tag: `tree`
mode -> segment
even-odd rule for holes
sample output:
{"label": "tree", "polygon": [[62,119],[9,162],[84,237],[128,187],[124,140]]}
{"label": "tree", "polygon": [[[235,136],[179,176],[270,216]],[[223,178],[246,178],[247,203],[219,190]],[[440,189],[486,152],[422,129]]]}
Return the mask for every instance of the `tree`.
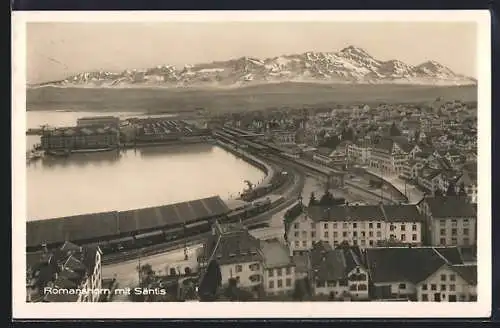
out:
{"label": "tree", "polygon": [[220,268],[220,266],[216,260],[211,260],[201,281],[198,292],[200,297],[200,301],[216,301],[216,295],[217,291],[222,283],[222,278]]}
{"label": "tree", "polygon": [[467,196],[467,192],[466,192],[464,183],[461,183],[460,188],[458,194],[460,196]]}
{"label": "tree", "polygon": [[317,204],[317,200],[315,196],[315,194],[316,193],[312,192],[311,193],[308,206],[312,206]]}
{"label": "tree", "polygon": [[334,201],[333,195],[331,194],[329,190],[326,190],[324,194],[321,198],[319,202],[319,205],[326,206],[332,205]]}
{"label": "tree", "polygon": [[450,182],[447,190],[446,193],[447,196],[455,196],[457,195],[456,190],[455,184]]}
{"label": "tree", "polygon": [[395,123],[396,122],[393,122],[390,128],[390,136],[401,136],[401,132],[397,127]]}
{"label": "tree", "polygon": [[437,197],[442,197],[443,195],[443,193],[441,189],[439,188],[437,188],[434,192],[434,196]]}

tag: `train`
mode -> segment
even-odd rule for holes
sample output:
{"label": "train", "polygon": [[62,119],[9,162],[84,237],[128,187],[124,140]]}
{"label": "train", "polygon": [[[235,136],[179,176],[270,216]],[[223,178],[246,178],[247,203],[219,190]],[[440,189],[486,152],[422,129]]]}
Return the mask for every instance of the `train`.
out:
{"label": "train", "polygon": [[[213,218],[194,222],[178,227],[161,229],[153,231],[96,243],[86,246],[99,246],[104,254],[111,254],[124,251],[138,249],[154,245],[163,244],[201,235],[209,232],[214,222]],[[243,222],[250,218],[254,217],[267,211],[283,202],[284,198],[280,197],[273,201],[268,197],[264,199],[247,203],[235,209],[222,218],[218,219],[221,223],[228,223]]]}

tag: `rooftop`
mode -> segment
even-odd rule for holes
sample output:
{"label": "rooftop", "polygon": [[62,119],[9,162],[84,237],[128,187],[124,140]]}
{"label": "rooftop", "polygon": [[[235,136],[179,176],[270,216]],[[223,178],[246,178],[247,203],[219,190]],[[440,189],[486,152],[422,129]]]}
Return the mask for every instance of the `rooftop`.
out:
{"label": "rooftop", "polygon": [[454,265],[462,263],[460,253],[457,247],[444,248],[422,247],[389,247],[387,248],[372,248],[366,250],[366,261],[374,283],[383,283],[405,281],[414,283],[418,283],[424,280],[445,264]]}
{"label": "rooftop", "polygon": [[433,218],[461,217],[476,217],[477,215],[476,209],[474,207],[471,203],[468,203],[465,197],[457,196],[437,196],[435,197],[426,197],[423,201],[427,202],[429,206]]}
{"label": "rooftop", "polygon": [[27,247],[39,246],[44,243],[49,244],[63,243],[67,241],[79,241],[114,237],[124,234],[147,230],[152,230],[168,226],[174,226],[194,222],[211,217],[219,216],[227,213],[229,209],[219,196],[161,206],[117,212],[118,211],[77,215],[51,219],[27,221],[26,225],[27,233]]}
{"label": "rooftop", "polygon": [[273,239],[275,240],[268,240],[260,242],[261,251],[263,255],[264,259],[264,263],[267,268],[272,268],[283,267],[288,266],[292,264],[292,260],[289,255],[289,252],[286,246],[284,246],[279,240]]}

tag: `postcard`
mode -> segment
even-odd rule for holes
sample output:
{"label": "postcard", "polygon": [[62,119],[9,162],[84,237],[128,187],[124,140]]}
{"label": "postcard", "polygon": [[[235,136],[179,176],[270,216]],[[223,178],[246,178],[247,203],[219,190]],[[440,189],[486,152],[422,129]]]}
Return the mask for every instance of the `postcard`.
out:
{"label": "postcard", "polygon": [[488,11],[279,11],[193,12],[13,12],[12,128],[13,152],[13,317],[20,318],[257,318],[475,317],[489,316],[491,300],[491,206],[490,163],[491,77],[490,20]]}

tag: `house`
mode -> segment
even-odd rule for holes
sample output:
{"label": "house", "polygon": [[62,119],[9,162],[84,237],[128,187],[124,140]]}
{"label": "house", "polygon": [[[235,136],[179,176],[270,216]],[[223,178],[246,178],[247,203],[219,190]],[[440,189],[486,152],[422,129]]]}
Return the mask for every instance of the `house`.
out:
{"label": "house", "polygon": [[368,164],[371,154],[371,143],[363,141],[357,141],[359,142],[349,144],[347,150],[347,159],[351,162],[362,165]]}
{"label": "house", "polygon": [[[65,242],[62,247],[53,251],[45,250],[41,252],[27,254],[27,302],[98,302],[101,295],[95,291],[100,291],[102,286],[102,269],[101,265],[102,253],[98,246],[92,247],[81,247],[69,242]],[[62,289],[69,291],[66,293],[61,293],[51,292]]]}
{"label": "house", "polygon": [[399,175],[405,162],[407,161],[409,152],[414,148],[405,137],[386,137],[381,139],[378,143],[373,146],[370,159],[370,168],[387,175]]}
{"label": "house", "polygon": [[279,144],[295,144],[296,138],[296,133],[293,131],[272,131],[271,133],[272,137],[271,137],[273,142]]}
{"label": "house", "polygon": [[270,295],[290,294],[294,291],[296,277],[295,272],[295,265],[289,255],[289,250],[280,241],[275,239],[276,240],[271,240],[261,241],[261,251],[263,255],[264,281],[264,288],[267,294]]}
{"label": "house", "polygon": [[416,205],[348,205],[326,206],[313,205],[306,208],[294,217],[285,225],[287,240],[291,255],[307,253],[317,241],[327,241],[333,248],[344,243],[364,248],[376,246],[378,242],[389,241],[398,241],[404,244],[417,245],[422,244],[422,230],[424,218],[419,212]]}
{"label": "house", "polygon": [[311,276],[310,274],[311,284],[315,295],[328,296],[333,300],[368,300],[370,296],[369,291],[369,283],[367,270],[364,265],[361,259],[361,251],[355,247],[341,246],[335,249],[331,248],[330,244],[321,241],[314,244],[310,254]]}
{"label": "house", "polygon": [[[466,289],[459,281],[455,287],[451,287],[441,282],[435,282],[437,276],[440,280],[445,273],[451,274],[448,270],[459,270],[464,266],[460,251],[457,247],[391,247],[389,248],[374,248],[366,250],[366,264],[373,288],[372,295],[373,299],[384,300],[405,298],[416,301],[428,300],[445,301],[453,301],[454,297],[450,297],[450,288],[452,293],[459,290],[468,289],[474,290],[474,280],[469,278],[470,284]],[[456,276],[448,276],[447,279],[451,285],[458,280]],[[426,292],[432,292],[432,299]],[[469,266],[471,270],[475,266]]]}
{"label": "house", "polygon": [[466,246],[475,245],[477,240],[476,232],[477,220],[477,211],[473,204],[467,201],[466,197],[460,196],[436,196],[434,197],[425,197],[418,205],[426,219],[428,241],[431,245],[440,246]]}
{"label": "house", "polygon": [[333,159],[329,155],[334,151],[330,148],[326,147],[319,147],[315,152],[313,155],[313,161],[323,165],[329,166],[333,163]]}
{"label": "house", "polygon": [[477,203],[477,171],[473,169],[469,170],[466,168],[461,176],[456,180],[455,184],[458,192],[462,186],[466,193],[468,198],[471,203]]}
{"label": "house", "polygon": [[231,278],[235,279],[239,288],[257,292],[263,289],[267,294],[282,294],[291,292],[295,285],[295,266],[289,255],[289,250],[277,240],[260,241],[251,235],[245,227],[240,224],[222,224],[215,222],[212,228],[212,233],[205,242],[202,253],[198,259],[202,271],[211,260],[215,260],[220,268],[223,287],[228,285]]}
{"label": "house", "polygon": [[445,301],[452,302],[477,301],[477,265],[473,264],[458,264],[454,265],[450,263],[444,263],[441,267],[424,280],[420,281],[416,286],[417,294],[417,300],[427,302],[440,302]]}

